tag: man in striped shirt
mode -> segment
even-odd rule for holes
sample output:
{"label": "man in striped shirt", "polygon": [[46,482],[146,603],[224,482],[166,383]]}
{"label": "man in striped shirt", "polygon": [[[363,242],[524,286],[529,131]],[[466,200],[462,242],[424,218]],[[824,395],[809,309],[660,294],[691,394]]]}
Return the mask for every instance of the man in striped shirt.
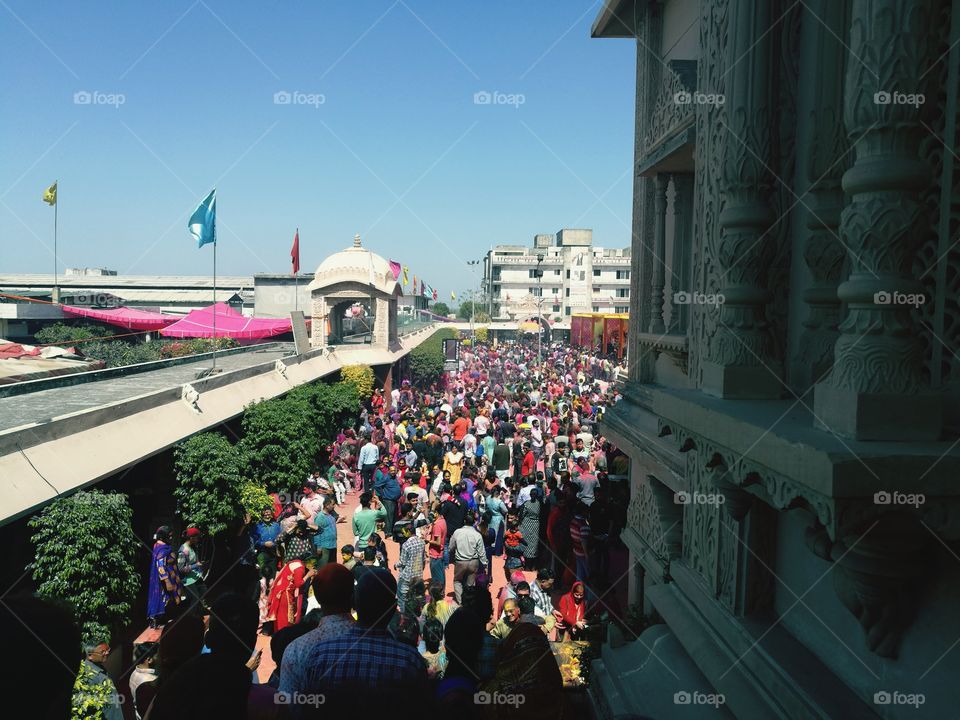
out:
{"label": "man in striped shirt", "polygon": [[576,579],[587,585],[589,563],[588,560],[591,547],[591,531],[588,519],[589,507],[579,500],[574,507],[574,516],[570,524],[570,538],[576,564]]}

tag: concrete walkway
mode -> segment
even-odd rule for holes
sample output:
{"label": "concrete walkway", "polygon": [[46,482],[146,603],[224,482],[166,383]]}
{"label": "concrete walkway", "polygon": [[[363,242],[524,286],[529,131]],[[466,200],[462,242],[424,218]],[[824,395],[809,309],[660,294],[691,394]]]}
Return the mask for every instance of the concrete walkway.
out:
{"label": "concrete walkway", "polygon": [[[31,423],[44,423],[56,417],[101,406],[157,391],[182,385],[195,380],[198,371],[211,366],[211,359],[205,358],[197,361],[98,381],[38,391],[0,399],[0,432]],[[217,367],[226,372],[266,363],[293,354],[293,346],[273,346],[267,349],[227,355],[217,359]]]}

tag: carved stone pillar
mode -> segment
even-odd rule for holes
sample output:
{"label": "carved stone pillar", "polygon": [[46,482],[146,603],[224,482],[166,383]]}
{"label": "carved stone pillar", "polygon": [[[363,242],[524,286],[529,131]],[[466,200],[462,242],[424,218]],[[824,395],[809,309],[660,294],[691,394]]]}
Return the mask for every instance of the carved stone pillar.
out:
{"label": "carved stone pillar", "polygon": [[838,229],[844,198],[840,179],[850,163],[847,139],[839,121],[842,114],[843,88],[839,70],[844,67],[846,50],[841,39],[846,37],[848,2],[844,0],[811,0],[803,9],[802,66],[811,68],[811,104],[808,116],[810,132],[805,153],[808,158],[806,177],[811,184],[804,204],[806,232],[802,248],[803,258],[813,281],[802,295],[809,308],[801,339],[796,384],[804,391],[824,378],[832,365],[834,348],[838,335],[841,306],[837,293],[845,252],[839,241]]}
{"label": "carved stone pillar", "polygon": [[942,411],[939,395],[926,390],[921,372],[922,348],[912,314],[922,286],[907,275],[914,250],[923,236],[924,210],[919,196],[931,180],[931,167],[918,153],[924,129],[923,104],[910,101],[922,92],[925,71],[938,60],[931,53],[934,22],[927,0],[854,0],[851,16],[850,47],[845,93],[845,121],[850,140],[856,147],[856,164],[843,175],[843,188],[852,199],[841,215],[841,237],[851,260],[852,274],[839,288],[839,298],[848,304],[849,313],[836,343],[834,364],[829,377],[815,388],[815,425],[842,436],[866,440],[933,440],[940,435]]}
{"label": "carved stone pillar", "polygon": [[381,347],[387,347],[389,343],[389,304],[387,300],[383,298],[377,298],[373,301],[375,316],[372,341],[374,345]]}
{"label": "carved stone pillar", "polygon": [[327,302],[322,295],[314,295],[312,299],[311,318],[311,346],[314,348],[322,348],[327,346],[327,320],[329,311]]}
{"label": "carved stone pillar", "polygon": [[664,291],[666,272],[666,242],[666,215],[667,203],[666,196],[669,179],[668,175],[659,172],[654,179],[654,246],[652,256],[653,269],[650,298],[651,304],[649,332],[654,333],[663,333],[665,329],[663,318]]}
{"label": "carved stone pillar", "polygon": [[671,275],[670,290],[666,295],[666,303],[670,319],[668,333],[672,335],[684,334],[689,324],[689,304],[674,303],[674,295],[683,291],[689,292],[691,287],[689,267],[689,256],[691,245],[691,238],[694,180],[693,174],[672,174],[674,189],[673,209],[674,213],[674,235],[670,260]]}
{"label": "carved stone pillar", "polygon": [[772,295],[765,287],[765,275],[775,234],[768,231],[775,217],[768,201],[773,189],[771,170],[771,134],[776,116],[771,76],[777,66],[773,51],[772,19],[780,4],[771,0],[741,0],[729,5],[726,110],[719,189],[726,206],[719,215],[720,235],[716,256],[722,296],[712,299],[721,303],[720,328],[707,349],[701,368],[701,387],[704,392],[723,398],[771,398],[780,396],[782,387],[779,364],[774,356],[764,309]]}

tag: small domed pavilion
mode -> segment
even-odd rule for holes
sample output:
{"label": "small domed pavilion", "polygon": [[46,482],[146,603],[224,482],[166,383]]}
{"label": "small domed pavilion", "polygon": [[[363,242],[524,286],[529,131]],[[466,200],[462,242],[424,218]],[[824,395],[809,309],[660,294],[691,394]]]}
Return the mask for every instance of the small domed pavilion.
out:
{"label": "small domed pavilion", "polygon": [[397,312],[398,298],[403,294],[387,260],[363,247],[359,234],[354,237],[353,245],[326,258],[316,270],[314,280],[307,286],[311,296],[313,333],[311,343],[314,348],[348,344],[368,344],[374,347],[395,350],[400,348],[397,324]]}

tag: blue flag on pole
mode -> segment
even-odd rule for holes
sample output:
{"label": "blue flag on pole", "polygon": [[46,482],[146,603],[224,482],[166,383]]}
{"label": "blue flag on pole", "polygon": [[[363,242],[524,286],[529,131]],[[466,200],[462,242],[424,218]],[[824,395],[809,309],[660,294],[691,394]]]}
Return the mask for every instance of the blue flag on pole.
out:
{"label": "blue flag on pole", "polygon": [[202,201],[189,219],[188,228],[191,234],[196,238],[199,248],[206,244],[216,242],[215,222],[216,218],[216,191],[214,188],[206,198]]}

